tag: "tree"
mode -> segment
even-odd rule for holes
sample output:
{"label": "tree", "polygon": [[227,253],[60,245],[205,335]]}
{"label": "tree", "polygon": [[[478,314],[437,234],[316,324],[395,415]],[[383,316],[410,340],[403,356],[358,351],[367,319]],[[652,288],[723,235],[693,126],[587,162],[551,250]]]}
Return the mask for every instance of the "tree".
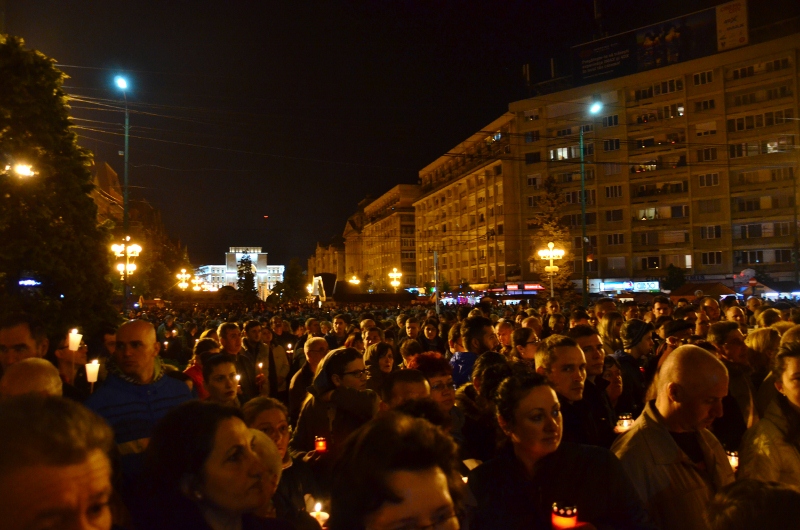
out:
{"label": "tree", "polygon": [[298,258],[292,258],[284,273],[284,281],[276,284],[273,290],[280,298],[283,301],[291,301],[306,299],[307,293],[305,286],[305,275]]}
{"label": "tree", "polygon": [[549,282],[551,273],[545,271],[545,267],[549,265],[549,260],[539,259],[538,250],[547,249],[549,242],[553,242],[556,249],[561,249],[565,251],[563,259],[553,262],[560,268],[553,278],[554,288],[564,296],[568,293],[575,294],[575,288],[569,277],[573,274],[573,254],[569,226],[562,221],[566,202],[554,176],[547,176],[543,182],[544,195],[540,196],[534,216],[527,221],[535,227],[532,241],[530,261],[532,265],[533,272],[537,274],[542,282]]}
{"label": "tree", "polygon": [[667,274],[662,287],[667,290],[673,291],[684,285],[686,282],[684,270],[671,263],[667,268]]}
{"label": "tree", "polygon": [[237,271],[237,289],[243,294],[245,301],[250,301],[258,297],[258,293],[256,288],[255,277],[252,261],[249,254],[243,254],[238,264]]}
{"label": "tree", "polygon": [[[91,157],[89,152],[79,147],[71,126],[63,83],[66,76],[54,66],[54,61],[37,51],[26,49],[21,38],[0,36],[0,180],[0,307],[3,313],[29,312],[39,317],[53,331],[79,326],[86,335],[97,331],[104,323],[115,322],[118,317],[110,303],[111,295],[108,230],[98,225],[96,206],[88,194],[93,188],[90,170]],[[16,164],[30,165],[34,175],[22,179],[13,169]],[[37,287],[20,286],[20,280],[32,280],[41,284]]]}

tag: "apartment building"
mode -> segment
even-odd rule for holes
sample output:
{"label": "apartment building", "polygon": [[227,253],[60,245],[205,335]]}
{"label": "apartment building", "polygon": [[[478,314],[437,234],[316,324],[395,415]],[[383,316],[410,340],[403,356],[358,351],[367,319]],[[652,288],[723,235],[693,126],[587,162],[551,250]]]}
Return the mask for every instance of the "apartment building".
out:
{"label": "apartment building", "polygon": [[[563,220],[570,224],[577,280],[582,267],[581,245],[585,244],[592,261],[585,264],[591,279],[661,279],[670,264],[683,269],[690,278],[698,280],[725,280],[747,268],[761,269],[780,280],[794,279],[793,249],[797,240],[797,175],[800,152],[797,147],[800,130],[797,89],[800,33],[707,56],[511,103],[508,128],[516,132],[510,145],[516,162],[504,162],[504,170],[519,176],[514,190],[521,198],[520,227],[522,256],[532,256],[530,220],[536,211],[544,177],[556,177],[566,202]],[[581,216],[580,133],[584,142],[586,217]],[[599,113],[591,114],[592,104],[602,102]],[[582,223],[586,223],[587,241],[581,240]]]}
{"label": "apartment building", "polygon": [[[399,184],[373,201],[363,206],[364,225],[361,234],[361,242],[362,254],[361,259],[363,280],[374,289],[390,289],[391,280],[388,275],[395,268],[403,274],[400,280],[401,288],[417,287],[418,283],[416,263],[415,222],[413,204],[419,193],[419,185]],[[351,251],[346,246],[346,254]]]}
{"label": "apartment building", "polygon": [[333,240],[326,244],[321,244],[317,241],[315,252],[307,261],[307,276],[309,283],[312,283],[315,276],[324,273],[335,274],[337,281],[345,280],[345,249],[343,239],[337,236]]}
{"label": "apartment building", "polygon": [[416,226],[416,250],[418,278],[420,285],[434,280],[434,252],[438,253],[441,284],[455,287],[465,282],[478,289],[521,279],[519,166],[514,160],[512,139],[518,122],[516,114],[505,113],[420,171],[420,196],[414,203]]}

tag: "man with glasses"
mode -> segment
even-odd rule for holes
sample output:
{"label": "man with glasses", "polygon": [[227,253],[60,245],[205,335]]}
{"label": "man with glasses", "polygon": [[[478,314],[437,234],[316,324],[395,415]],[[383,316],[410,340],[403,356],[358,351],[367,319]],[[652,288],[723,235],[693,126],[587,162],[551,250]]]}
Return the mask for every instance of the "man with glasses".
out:
{"label": "man with glasses", "polygon": [[[416,356],[411,359],[407,368],[413,370],[418,370],[424,374],[430,386],[430,397],[439,407],[442,412],[451,419],[450,434],[460,447],[464,441],[462,430],[465,420],[464,412],[455,407],[456,394],[452,368],[445,358],[437,352],[427,352]],[[477,318],[489,321],[483,317],[471,317],[466,320]]]}

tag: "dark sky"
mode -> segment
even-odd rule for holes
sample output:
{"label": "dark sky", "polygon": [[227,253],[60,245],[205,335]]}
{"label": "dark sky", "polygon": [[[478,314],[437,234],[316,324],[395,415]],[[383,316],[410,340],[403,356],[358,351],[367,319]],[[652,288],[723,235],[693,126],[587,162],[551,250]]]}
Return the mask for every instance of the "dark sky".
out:
{"label": "dark sky", "polygon": [[[160,208],[169,233],[188,245],[193,264],[221,263],[228,246],[257,245],[270,253],[270,263],[287,263],[291,257],[307,258],[319,242],[341,233],[346,219],[367,194],[376,197],[398,183],[415,183],[420,169],[507,110],[508,103],[528,95],[521,76],[521,64],[532,63],[536,78],[548,76],[550,56],[562,57],[569,46],[593,39],[593,0],[408,1],[366,0],[305,2],[201,1],[6,0],[6,32],[23,37],[29,45],[56,59],[69,76],[67,91],[85,101],[72,104],[82,143],[122,175],[122,113],[118,109],[121,95],[113,89],[113,76],[124,71],[131,79],[131,192]],[[611,34],[718,4],[713,0],[604,0],[605,28]],[[776,13],[798,15],[800,1],[773,0],[750,5],[751,28]]]}

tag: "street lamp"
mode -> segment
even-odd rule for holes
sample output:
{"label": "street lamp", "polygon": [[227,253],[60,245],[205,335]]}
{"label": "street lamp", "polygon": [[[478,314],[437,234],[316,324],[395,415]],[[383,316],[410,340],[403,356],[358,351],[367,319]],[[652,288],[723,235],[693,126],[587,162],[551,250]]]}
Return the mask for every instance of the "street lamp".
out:
{"label": "street lamp", "polygon": [[187,273],[185,269],[181,269],[181,273],[179,273],[175,276],[180,280],[178,286],[181,290],[185,290],[189,285],[187,281],[191,278],[191,274]]}
{"label": "street lamp", "polygon": [[550,273],[551,287],[551,298],[554,298],[554,274],[560,270],[558,266],[553,265],[554,260],[562,259],[565,253],[564,250],[554,248],[555,246],[553,242],[548,242],[548,250],[540,250],[538,253],[541,259],[549,260],[550,265],[545,267],[545,272]]}
{"label": "street lamp", "polygon": [[396,294],[397,290],[397,289],[400,285],[399,278],[403,277],[402,276],[402,272],[398,272],[397,268],[393,268],[393,272],[387,274],[392,280],[390,283],[394,289]]}
{"label": "street lamp", "polygon": [[136,265],[132,262],[132,258],[138,257],[142,250],[141,246],[134,243],[130,244],[130,236],[126,236],[123,243],[112,245],[111,249],[115,256],[124,258],[124,263],[117,264],[117,269],[121,274],[121,278],[123,281],[123,307],[127,309],[128,289],[128,276],[132,275],[136,269]]}
{"label": "street lamp", "polygon": [[123,225],[126,235],[129,228],[129,194],[128,190],[129,186],[128,170],[129,166],[129,114],[126,94],[129,85],[125,77],[119,76],[115,76],[115,85],[121,90],[123,95],[125,108],[124,137],[124,165],[123,188]]}
{"label": "street lamp", "polygon": [[361,282],[354,273],[352,277],[352,278],[348,280],[349,283],[355,285],[359,285]]}
{"label": "street lamp", "polygon": [[[582,302],[584,307],[588,307],[588,273],[586,265],[588,240],[586,232],[586,195],[585,172],[584,126],[581,124],[579,133],[580,143],[580,163],[581,185],[581,210],[582,216],[581,220],[582,234],[581,239],[582,245]],[[596,97],[594,101],[589,108],[589,113],[593,116],[598,114],[603,108],[602,102]]]}
{"label": "street lamp", "polygon": [[196,276],[190,281],[194,284],[193,289],[195,291],[200,291],[202,288],[203,280]]}

